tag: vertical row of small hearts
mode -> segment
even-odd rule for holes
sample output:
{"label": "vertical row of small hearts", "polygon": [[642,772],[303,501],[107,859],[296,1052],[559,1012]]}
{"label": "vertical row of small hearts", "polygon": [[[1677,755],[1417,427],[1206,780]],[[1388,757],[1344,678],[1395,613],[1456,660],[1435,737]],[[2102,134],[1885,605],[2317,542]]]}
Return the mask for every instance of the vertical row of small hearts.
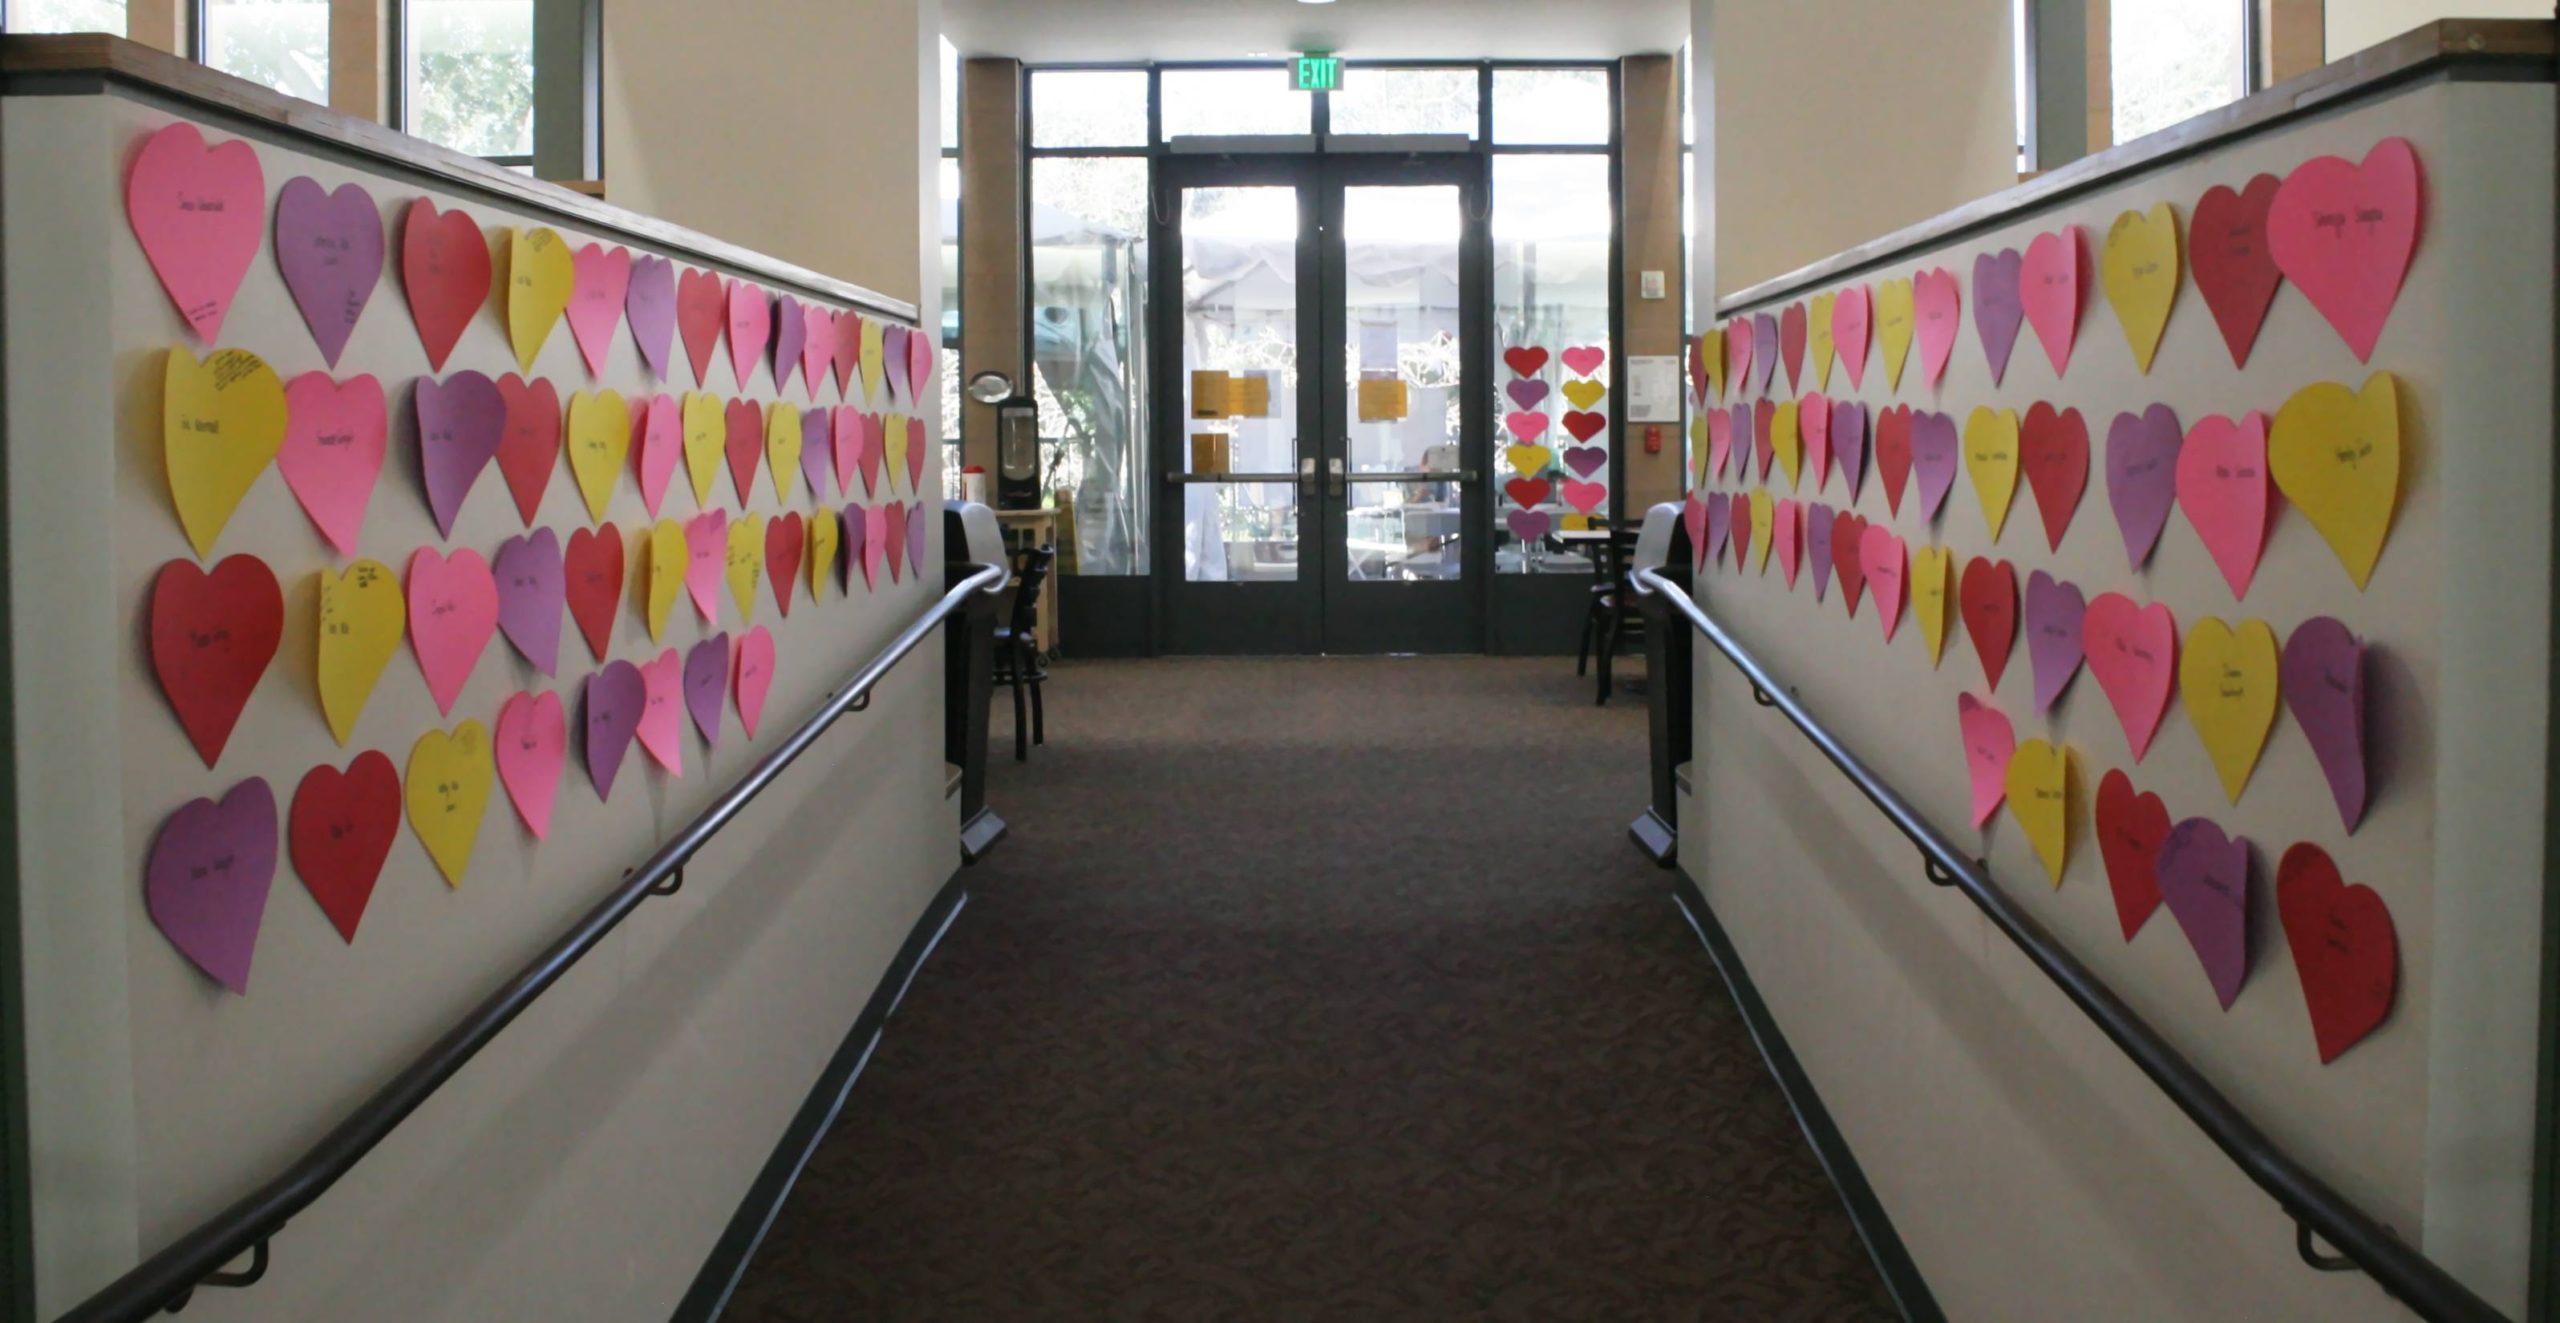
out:
{"label": "vertical row of small hearts", "polygon": [[[127,178],[127,215],[142,250],[204,358],[184,346],[166,352],[161,437],[173,511],[195,555],[162,565],[147,596],[151,667],[174,713],[207,768],[216,766],[283,641],[283,596],[276,573],[256,555],[234,554],[205,569],[240,503],[273,466],[337,562],[317,564],[316,708],[339,746],[354,745],[367,703],[405,638],[437,710],[448,718],[499,633],[533,673],[560,677],[564,613],[599,663],[574,692],[586,779],[603,801],[634,742],[671,777],[683,775],[686,721],[716,748],[730,707],[753,741],[780,660],[773,633],[752,621],[766,594],[786,619],[803,584],[810,603],[924,576],[932,516],[922,491],[927,445],[916,409],[933,366],[926,335],[615,246],[572,244],[548,228],[495,230],[421,196],[399,209],[398,273],[425,357],[438,373],[492,302],[523,376],[463,370],[415,379],[404,415],[420,499],[448,542],[487,468],[498,471],[526,531],[494,549],[415,547],[402,577],[365,553],[365,520],[393,447],[392,402],[374,376],[308,372],[287,383],[251,349],[219,345],[234,299],[269,237],[266,172],[251,143],[208,144],[192,123],[175,122],[142,140]],[[451,887],[465,879],[497,784],[532,839],[547,838],[572,743],[564,687],[511,694],[486,728],[475,718],[416,736],[404,774],[378,749],[303,773],[282,831],[275,792],[257,775],[167,817],[144,862],[146,910],[177,951],[220,986],[244,994],[282,838],[306,890],[351,944],[404,820]],[[391,264],[383,208],[364,186],[287,181],[272,200],[274,270],[333,371]],[[540,349],[564,319],[591,379],[626,326],[648,375],[671,385],[681,360],[698,390],[630,398],[531,376]],[[634,661],[609,657],[628,590],[656,644],[681,598],[690,597],[708,637]],[[537,523],[545,495],[564,459],[588,520],[566,533]],[[604,517],[627,475],[654,522],[626,532]],[[732,387],[744,394],[762,372],[772,399],[724,398],[709,390],[723,337]],[[786,508],[772,517],[747,510],[761,470]],[[680,464],[697,514],[661,514]],[[782,398],[796,377],[807,408]],[[723,626],[724,583],[738,632]]]}
{"label": "vertical row of small hearts", "polygon": [[1509,439],[1503,453],[1512,475],[1503,488],[1512,508],[1505,511],[1505,526],[1514,538],[1534,544],[1557,527],[1559,503],[1585,519],[1602,512],[1609,499],[1609,454],[1605,443],[1593,443],[1608,426],[1602,404],[1610,388],[1599,376],[1607,361],[1607,350],[1599,346],[1571,346],[1552,356],[1568,373],[1559,390],[1566,406],[1560,424],[1572,443],[1566,446],[1550,442],[1549,431],[1558,421],[1546,406],[1551,386],[1545,375],[1551,359],[1549,350],[1536,346],[1512,346],[1502,356],[1512,378],[1503,385],[1508,406],[1503,422]]}
{"label": "vertical row of small hearts", "polygon": [[[2092,595],[2038,567],[2021,582],[2012,562],[1955,553],[1894,531],[1912,484],[1921,535],[1932,535],[1962,468],[1995,545],[2023,475],[2051,551],[2061,550],[2092,464],[2089,428],[2075,406],[2036,401],[2025,412],[1978,404],[1960,428],[1950,412],[1825,398],[1835,357],[1855,391],[1863,386],[1872,333],[1893,391],[1916,340],[1922,390],[1936,391],[1958,341],[1962,298],[1955,275],[1940,268],[1835,290],[1707,332],[1691,346],[1695,479],[1683,513],[1697,563],[1765,574],[1773,552],[1789,592],[1806,566],[1816,604],[1836,579],[1851,617],[1867,595],[1888,645],[1908,602],[1934,668],[1957,615],[1981,662],[1986,694],[1960,694],[1957,724],[1977,829],[2005,805],[2058,889],[2070,864],[2075,751],[2040,737],[2021,741],[1994,697],[2020,633],[2026,637],[2034,712],[2049,718],[2084,664],[2104,693],[2139,764],[2178,695],[2231,803],[2239,803],[2282,708],[2291,710],[2327,781],[2346,834],[2362,823],[2373,791],[2365,718],[2367,645],[2341,620],[2303,619],[2283,639],[2265,619],[2195,618],[2183,638],[2169,604],[2117,590]],[[2417,152],[2397,137],[2379,142],[2361,163],[2319,156],[2288,174],[2211,188],[2192,206],[2183,246],[2177,210],[2168,201],[2117,216],[2100,246],[2098,280],[2140,373],[2149,374],[2181,290],[2182,252],[2236,367],[2245,365],[2282,286],[2298,288],[2362,363],[2369,363],[2414,256],[2422,207]],[[2182,423],[2166,403],[2119,414],[2108,428],[2103,459],[2108,501],[2132,577],[2139,582],[2174,510],[2183,514],[2238,603],[2247,597],[2282,496],[2322,535],[2359,592],[2375,575],[2403,482],[2402,392],[2390,372],[2373,371],[2359,387],[2324,381],[2299,388],[2275,410]],[[2110,768],[2096,791],[2094,828],[2125,941],[2165,902],[2190,943],[2221,1007],[2233,1005],[2249,974],[2252,847],[2203,815],[2174,821],[2162,799]],[[2330,1062],[2382,1023],[2397,992],[2397,948],[2388,904],[2372,886],[2348,886],[2329,852],[2307,839],[2285,849],[2276,867],[2276,900],[2322,1062]],[[1993,385],[2001,383],[2021,330],[2031,326],[2059,382],[2070,364],[2092,273],[2080,227],[2068,226],[1973,261],[1972,322]],[[1887,511],[1856,514],[1870,452]],[[1815,388],[1793,400],[1773,397],[1777,367],[1795,390],[1809,353]],[[1772,493],[1773,464],[1791,492],[1817,499],[1838,472],[1843,504]]]}

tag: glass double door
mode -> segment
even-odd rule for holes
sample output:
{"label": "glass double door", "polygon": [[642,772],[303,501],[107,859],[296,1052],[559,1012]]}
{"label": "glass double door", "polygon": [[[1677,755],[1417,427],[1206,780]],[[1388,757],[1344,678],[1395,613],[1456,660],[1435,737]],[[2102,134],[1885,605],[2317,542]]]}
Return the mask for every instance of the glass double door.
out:
{"label": "glass double door", "polygon": [[1158,556],[1166,650],[1192,653],[1453,652],[1482,650],[1489,532],[1484,483],[1488,409],[1475,383],[1487,354],[1485,188],[1481,157],[1445,156],[1171,157],[1159,167],[1155,216],[1168,254],[1156,272],[1161,351]]}

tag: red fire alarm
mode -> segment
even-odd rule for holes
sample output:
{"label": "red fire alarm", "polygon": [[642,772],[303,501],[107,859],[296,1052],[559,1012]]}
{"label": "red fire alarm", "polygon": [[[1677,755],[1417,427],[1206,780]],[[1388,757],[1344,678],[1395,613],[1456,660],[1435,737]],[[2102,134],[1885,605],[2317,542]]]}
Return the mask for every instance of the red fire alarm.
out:
{"label": "red fire alarm", "polygon": [[1648,424],[1645,429],[1644,442],[1644,451],[1649,454],[1660,454],[1663,449],[1662,430],[1660,424]]}

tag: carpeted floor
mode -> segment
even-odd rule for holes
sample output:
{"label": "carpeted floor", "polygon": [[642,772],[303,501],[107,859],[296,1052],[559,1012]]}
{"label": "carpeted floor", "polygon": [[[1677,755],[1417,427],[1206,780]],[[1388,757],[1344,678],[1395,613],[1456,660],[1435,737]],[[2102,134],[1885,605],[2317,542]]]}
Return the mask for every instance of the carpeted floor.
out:
{"label": "carpeted floor", "polygon": [[1893,1318],[1884,1290],[1703,952],[1623,830],[1644,799],[1645,730],[1640,695],[1597,710],[1565,661],[1466,658],[1061,663],[1050,686],[1049,743],[1018,767],[1001,701],[992,797],[1013,833],[969,878],[972,901],[912,990],[832,1133],[792,1195],[726,1316],[735,1323],[871,1320],[1845,1320]]}

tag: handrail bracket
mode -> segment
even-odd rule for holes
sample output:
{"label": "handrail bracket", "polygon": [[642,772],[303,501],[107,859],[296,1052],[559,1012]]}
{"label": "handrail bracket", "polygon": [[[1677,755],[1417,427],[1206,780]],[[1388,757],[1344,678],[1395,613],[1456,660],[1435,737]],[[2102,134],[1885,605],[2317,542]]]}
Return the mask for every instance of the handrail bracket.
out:
{"label": "handrail bracket", "polygon": [[220,1269],[207,1273],[198,1283],[173,1299],[164,1307],[167,1313],[179,1313],[192,1299],[195,1290],[207,1287],[229,1289],[245,1288],[256,1284],[264,1278],[270,1265],[270,1237],[261,1237],[253,1245],[249,1267],[239,1271]]}

